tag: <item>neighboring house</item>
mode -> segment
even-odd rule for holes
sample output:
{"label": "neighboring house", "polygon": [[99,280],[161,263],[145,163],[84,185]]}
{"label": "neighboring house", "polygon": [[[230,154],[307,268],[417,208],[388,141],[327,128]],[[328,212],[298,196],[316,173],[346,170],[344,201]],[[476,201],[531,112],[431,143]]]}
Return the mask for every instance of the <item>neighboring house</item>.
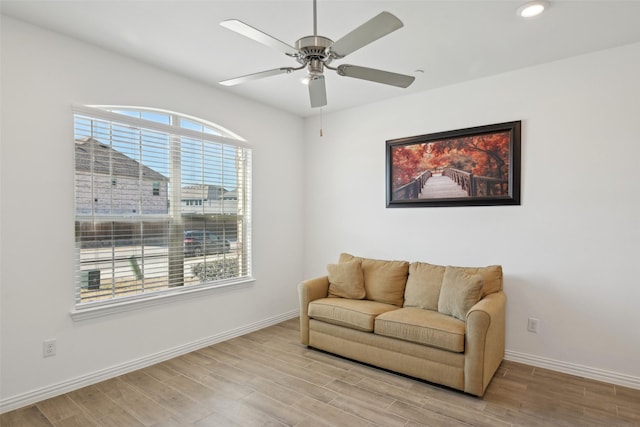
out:
{"label": "neighboring house", "polygon": [[223,199],[226,200],[233,200],[237,201],[238,197],[238,195],[237,188],[236,190],[226,191],[223,195]]}
{"label": "neighboring house", "polygon": [[237,190],[229,191],[222,187],[215,185],[195,185],[182,187],[181,192],[181,212],[186,213],[233,214],[237,212]]}
{"label": "neighboring house", "polygon": [[168,214],[168,178],[135,160],[93,138],[88,137],[76,140],[75,149],[76,214],[83,215]]}

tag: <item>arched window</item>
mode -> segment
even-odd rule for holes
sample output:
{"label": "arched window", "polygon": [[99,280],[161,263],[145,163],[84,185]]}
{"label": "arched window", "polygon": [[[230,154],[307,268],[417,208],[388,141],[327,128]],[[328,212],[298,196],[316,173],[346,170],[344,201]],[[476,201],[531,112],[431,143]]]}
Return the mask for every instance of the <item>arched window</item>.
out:
{"label": "arched window", "polygon": [[91,308],[194,290],[246,282],[251,280],[251,150],[245,140],[227,129],[205,120],[165,110],[133,107],[100,106],[74,107],[75,181],[77,269],[76,310]]}

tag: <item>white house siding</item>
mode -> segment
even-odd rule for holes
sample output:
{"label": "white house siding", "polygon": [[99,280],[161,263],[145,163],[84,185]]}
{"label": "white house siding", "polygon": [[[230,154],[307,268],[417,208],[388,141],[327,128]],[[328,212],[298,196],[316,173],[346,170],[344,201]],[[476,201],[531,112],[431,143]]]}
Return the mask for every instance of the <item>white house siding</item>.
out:
{"label": "white house siding", "polygon": [[[168,196],[167,183],[150,180],[140,180],[135,178],[123,176],[114,176],[94,174],[92,180],[92,174],[76,170],[75,178],[76,186],[76,214],[83,215],[89,215],[94,214],[98,215],[155,214],[168,214]],[[159,183],[159,195],[153,196],[153,188],[154,182]],[[112,178],[115,179],[115,185],[112,184]]]}
{"label": "white house siding", "polygon": [[183,200],[181,209],[182,213],[205,214],[236,214],[238,202],[237,200],[204,200],[199,204],[194,203],[195,201],[191,200],[187,201]]}

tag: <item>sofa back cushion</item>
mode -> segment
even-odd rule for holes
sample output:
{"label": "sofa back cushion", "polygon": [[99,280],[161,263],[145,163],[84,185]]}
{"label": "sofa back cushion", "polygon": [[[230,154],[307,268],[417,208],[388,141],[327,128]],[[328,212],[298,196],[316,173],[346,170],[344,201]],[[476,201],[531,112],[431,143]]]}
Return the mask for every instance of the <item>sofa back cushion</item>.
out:
{"label": "sofa back cushion", "polygon": [[329,288],[328,292],[330,297],[338,297],[354,299],[363,299],[366,295],[364,283],[364,278],[360,260],[355,259],[347,262],[336,264],[331,264],[327,265]]}
{"label": "sofa back cushion", "polygon": [[[438,311],[438,306],[439,296],[444,276],[445,266],[429,264],[422,262],[415,262],[410,265],[404,298],[404,307],[416,307]],[[483,282],[481,293],[481,299],[487,295],[503,289],[503,274],[501,265],[493,265],[485,267],[449,267],[447,268],[460,269],[469,274],[478,274],[482,276]]]}
{"label": "sofa back cushion", "polygon": [[445,270],[441,289],[438,302],[438,312],[452,316],[461,320],[466,320],[466,315],[469,310],[474,305],[480,300],[482,289],[484,282],[483,277],[479,274],[471,274],[464,268],[447,266]]}
{"label": "sofa back cushion", "polygon": [[366,299],[402,307],[409,268],[409,263],[405,261],[392,261],[378,260],[356,257],[350,254],[342,253],[338,262],[342,263],[354,260],[360,260],[364,278],[364,283],[366,294]]}
{"label": "sofa back cushion", "polygon": [[438,310],[438,301],[445,270],[445,266],[434,265],[422,262],[413,262],[409,267],[409,274],[405,290],[404,299],[404,307],[413,307],[436,311]]}

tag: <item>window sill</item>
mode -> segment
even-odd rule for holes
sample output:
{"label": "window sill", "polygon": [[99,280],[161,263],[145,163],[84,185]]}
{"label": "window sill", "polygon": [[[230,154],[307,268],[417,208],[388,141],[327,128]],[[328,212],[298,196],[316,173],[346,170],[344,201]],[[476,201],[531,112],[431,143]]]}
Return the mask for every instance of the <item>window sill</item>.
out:
{"label": "window sill", "polygon": [[244,288],[252,285],[256,280],[252,278],[246,278],[239,281],[214,285],[189,288],[184,288],[167,293],[146,296],[136,299],[120,301],[98,306],[91,306],[73,309],[70,313],[71,318],[75,322],[101,317],[114,315],[125,312],[150,307],[167,304],[177,301],[199,297],[209,294],[226,291],[233,289]]}

